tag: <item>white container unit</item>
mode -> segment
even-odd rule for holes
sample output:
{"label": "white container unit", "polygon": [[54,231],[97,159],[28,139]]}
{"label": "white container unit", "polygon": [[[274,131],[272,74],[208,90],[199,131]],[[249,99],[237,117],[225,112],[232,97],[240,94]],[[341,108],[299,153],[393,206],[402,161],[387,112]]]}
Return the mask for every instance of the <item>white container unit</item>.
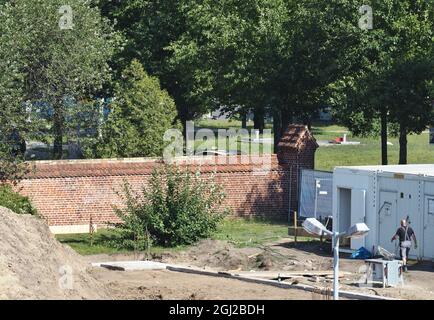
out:
{"label": "white container unit", "polygon": [[393,253],[398,254],[398,241],[391,243],[391,238],[399,227],[401,219],[408,219],[416,235],[418,242],[418,248],[411,247],[410,258],[434,259],[434,163],[425,165],[405,165],[371,166],[336,167],[333,173],[333,225],[334,231],[345,231],[352,225],[359,222],[365,222],[371,230],[366,237],[359,239],[351,239],[349,249],[355,250],[363,246],[373,253],[378,245]]}

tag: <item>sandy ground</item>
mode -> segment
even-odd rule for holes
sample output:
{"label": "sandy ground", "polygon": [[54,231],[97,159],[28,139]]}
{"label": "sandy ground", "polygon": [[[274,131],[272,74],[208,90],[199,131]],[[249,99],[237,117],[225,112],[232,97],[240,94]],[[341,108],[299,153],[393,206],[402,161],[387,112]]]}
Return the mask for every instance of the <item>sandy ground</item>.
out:
{"label": "sandy ground", "polygon": [[111,299],[111,293],[106,287],[89,274],[89,265],[82,257],[69,247],[61,245],[51,233],[44,220],[28,215],[18,215],[7,209],[0,207],[0,233],[1,237],[0,254],[0,299]]}
{"label": "sandy ground", "polygon": [[[154,256],[152,260],[181,265],[221,271],[314,271],[332,271],[333,261],[331,254],[330,244],[321,245],[317,242],[311,243],[298,243],[296,247],[290,238],[262,246],[251,248],[236,248],[224,241],[204,240],[188,250],[177,253],[165,253]],[[224,285],[222,289],[220,284],[233,280],[170,272],[166,271],[138,272],[133,273],[103,270],[99,270],[94,274],[101,280],[112,288],[116,287],[111,280],[111,275],[115,283],[122,283],[122,277],[126,282],[123,288],[129,298],[139,297],[151,298],[153,294],[160,295],[165,299],[178,298],[188,298],[191,294],[197,299],[221,299],[222,295],[230,299],[256,299],[245,293],[244,285],[247,289],[253,284],[236,281],[237,284],[229,289]],[[434,268],[432,263],[420,263],[412,262],[409,272],[404,274],[404,286],[395,288],[382,288],[377,285],[368,288],[361,286],[365,272],[364,261],[350,259],[343,254],[340,261],[340,270],[350,273],[340,279],[341,289],[351,291],[402,299],[434,299]],[[327,299],[318,295],[298,290],[289,290],[270,287],[263,285],[252,285],[266,291],[261,296],[271,299]],[[307,276],[295,279],[295,283],[307,284],[322,288],[332,288],[332,277],[317,277]],[[123,254],[101,255],[87,257],[88,262],[139,259],[143,257]],[[146,287],[144,296],[139,293],[138,287]],[[294,284],[294,279],[285,280]],[[180,280],[172,282],[172,277]],[[202,289],[205,285],[207,289],[204,293]],[[158,292],[158,285],[158,281],[161,285]]]}
{"label": "sandy ground", "polygon": [[96,279],[107,285],[113,292],[115,299],[159,299],[203,300],[208,299],[223,300],[227,299],[234,300],[295,299],[302,300],[323,299],[320,295],[300,290],[292,290],[257,284],[249,283],[237,280],[199,275],[168,271],[167,270],[151,271],[111,271],[101,268],[96,268],[92,272]]}
{"label": "sandy ground", "polygon": [[[0,231],[2,242],[0,249],[0,299],[319,299],[327,299],[331,297],[295,289],[285,289],[259,284],[244,282],[239,280],[169,271],[112,271],[102,268],[91,268],[91,262],[100,262],[118,260],[141,260],[143,256],[132,254],[101,255],[82,257],[70,248],[59,243],[50,232],[44,221],[31,216],[15,214],[9,210],[0,207]],[[151,260],[218,271],[272,271],[281,272],[298,271],[306,274],[284,281],[311,285],[321,288],[332,288],[332,277],[320,277],[308,275],[309,271],[332,271],[332,260],[330,244],[321,245],[317,242],[308,242],[298,243],[296,247],[291,239],[283,239],[277,242],[250,248],[237,248],[225,241],[204,240],[182,252],[157,254]],[[363,280],[364,262],[341,257],[341,270],[350,272],[340,280],[342,289],[404,299],[434,299],[434,269],[432,263],[417,263],[413,262],[409,272],[405,274],[405,286],[396,288],[365,288],[358,285]]]}

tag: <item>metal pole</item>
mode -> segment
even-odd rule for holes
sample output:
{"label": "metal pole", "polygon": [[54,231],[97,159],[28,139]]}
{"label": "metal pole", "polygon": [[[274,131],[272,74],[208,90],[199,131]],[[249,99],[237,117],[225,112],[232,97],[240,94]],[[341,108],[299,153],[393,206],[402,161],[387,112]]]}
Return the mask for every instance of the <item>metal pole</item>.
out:
{"label": "metal pole", "polygon": [[319,180],[317,179],[315,179],[315,190],[314,207],[314,216],[317,220],[317,202],[318,186]]}
{"label": "metal pole", "polygon": [[297,222],[297,211],[294,211],[294,246],[298,245],[297,244],[297,227],[298,229]]}
{"label": "metal pole", "polygon": [[334,300],[339,300],[339,235],[338,231],[333,233],[334,247],[334,273],[333,292],[333,296]]}

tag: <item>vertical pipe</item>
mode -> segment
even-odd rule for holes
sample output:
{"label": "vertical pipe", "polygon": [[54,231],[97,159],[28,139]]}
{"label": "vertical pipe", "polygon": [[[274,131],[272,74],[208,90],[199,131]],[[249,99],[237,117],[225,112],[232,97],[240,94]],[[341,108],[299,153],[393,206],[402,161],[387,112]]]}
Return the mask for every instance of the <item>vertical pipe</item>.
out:
{"label": "vertical pipe", "polygon": [[317,198],[318,190],[318,186],[319,180],[317,179],[315,179],[315,190],[314,207],[314,218],[317,219],[317,202],[318,202]]}
{"label": "vertical pipe", "polygon": [[294,211],[294,235],[295,235],[294,240],[294,244],[296,247],[297,243],[297,211]]}
{"label": "vertical pipe", "polygon": [[289,206],[288,211],[289,209],[289,215],[291,214],[291,210],[292,194],[292,163],[291,166],[289,168]]}
{"label": "vertical pipe", "polygon": [[334,271],[333,292],[333,296],[334,300],[339,300],[339,241],[338,232],[334,232],[333,234],[334,246]]}

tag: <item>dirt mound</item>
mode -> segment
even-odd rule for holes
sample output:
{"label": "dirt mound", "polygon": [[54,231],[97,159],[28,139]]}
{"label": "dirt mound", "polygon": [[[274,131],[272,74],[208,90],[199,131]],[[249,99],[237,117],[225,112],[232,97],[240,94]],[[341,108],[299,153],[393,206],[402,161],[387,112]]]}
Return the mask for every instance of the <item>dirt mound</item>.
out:
{"label": "dirt mound", "polygon": [[[226,241],[212,240],[202,240],[190,248],[184,251],[173,253],[165,253],[153,256],[153,260],[169,263],[187,265],[199,267],[210,267],[216,270],[243,270],[248,269],[250,260],[249,255],[250,250],[234,248],[234,246]],[[257,249],[253,248],[252,247],[253,253],[256,253]]]}
{"label": "dirt mound", "polygon": [[0,206],[0,233],[1,237],[0,254],[0,299],[110,299],[110,291],[91,276],[88,272],[88,265],[82,258],[70,248],[62,245],[56,240],[43,220],[27,215],[19,215]]}
{"label": "dirt mound", "polygon": [[[328,270],[332,268],[332,260],[320,256],[316,257],[313,253],[307,252],[300,252],[291,247],[287,247],[287,243],[272,243],[265,245],[259,245],[255,247],[246,247],[238,248],[228,241],[216,240],[203,240],[184,251],[173,253],[163,253],[153,256],[153,260],[169,263],[211,268],[215,270],[241,270],[245,271],[256,270],[265,271],[269,270],[286,271]],[[310,250],[319,250],[320,244],[310,244]]]}

